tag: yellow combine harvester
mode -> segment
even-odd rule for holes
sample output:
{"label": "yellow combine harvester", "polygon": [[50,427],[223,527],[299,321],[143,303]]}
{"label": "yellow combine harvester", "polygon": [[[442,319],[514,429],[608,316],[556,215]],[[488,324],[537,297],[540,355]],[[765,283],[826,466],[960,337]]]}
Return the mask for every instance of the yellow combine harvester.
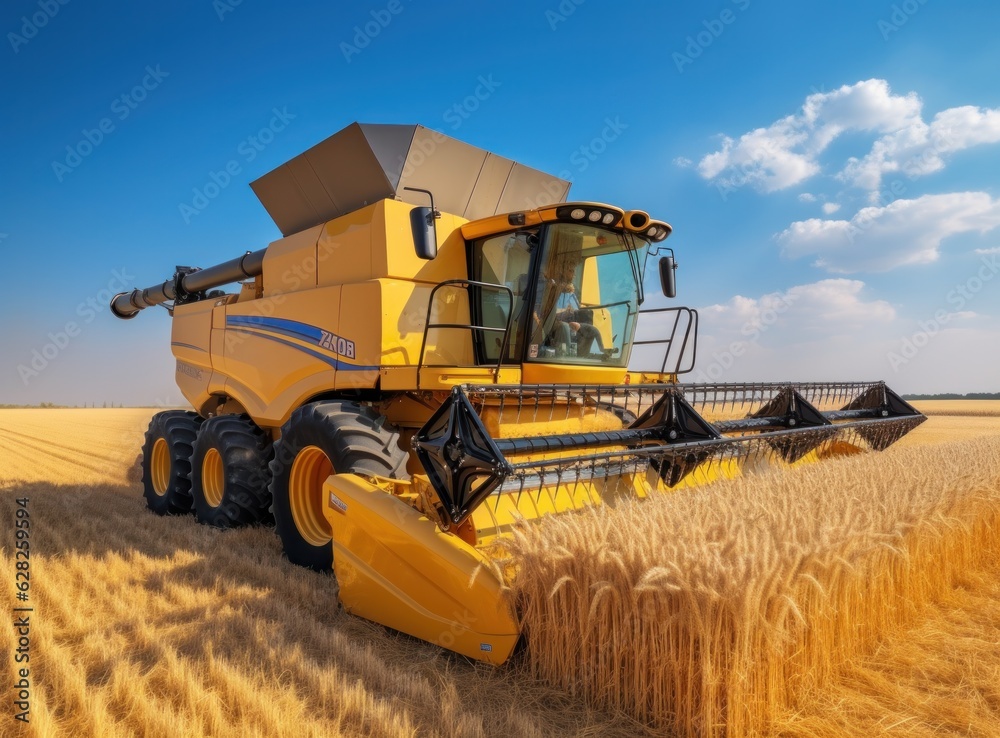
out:
{"label": "yellow combine harvester", "polygon": [[[172,343],[178,385],[196,411],[166,411],[153,416],[143,448],[143,490],[150,509],[161,514],[194,512],[201,523],[225,527],[274,522],[289,560],[316,569],[334,569],[346,610],[469,656],[498,664],[506,661],[519,637],[517,619],[501,601],[501,580],[482,550],[516,522],[741,473],[765,465],[802,463],[826,456],[887,447],[925,418],[881,383],[679,384],[676,377],[693,367],[698,314],[682,307],[651,311],[663,337],[636,342],[646,260],[656,256],[665,295],[674,297],[674,253],[661,245],[672,228],[642,212],[591,202],[565,202],[569,183],[418,126],[353,124],[251,184],[284,236],[264,249],[204,270],[181,267],[164,284],[115,296],[111,310],[126,319],[148,306],[166,304],[173,317]],[[659,343],[664,358],[654,373],[628,371],[634,344]],[[213,289],[243,280],[236,295]]]}

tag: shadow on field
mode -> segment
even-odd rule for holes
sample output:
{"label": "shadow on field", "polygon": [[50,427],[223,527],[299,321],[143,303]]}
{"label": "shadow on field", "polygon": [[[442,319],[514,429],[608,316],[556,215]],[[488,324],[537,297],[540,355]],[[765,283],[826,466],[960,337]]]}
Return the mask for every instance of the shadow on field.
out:
{"label": "shadow on field", "polygon": [[[582,703],[531,679],[519,658],[499,669],[473,662],[439,648],[344,613],[338,606],[335,577],[293,566],[284,557],[272,527],[224,531],[197,524],[193,516],[160,517],[147,510],[138,485],[57,485],[34,483],[0,489],[0,519],[13,519],[16,498],[29,498],[33,558],[42,562],[37,575],[52,578],[53,597],[72,601],[72,610],[93,614],[94,630],[128,645],[115,658],[87,667],[87,683],[96,686],[106,683],[117,662],[127,659],[143,675],[175,656],[209,679],[213,664],[223,663],[226,671],[236,670],[251,688],[255,680],[284,685],[298,695],[306,709],[321,719],[338,720],[338,692],[361,687],[370,698],[406,716],[422,734],[440,733],[445,724],[454,735],[509,734],[564,735],[580,734],[637,735],[645,731],[623,718],[594,711]],[[2,545],[9,547],[12,528],[5,526]]]}

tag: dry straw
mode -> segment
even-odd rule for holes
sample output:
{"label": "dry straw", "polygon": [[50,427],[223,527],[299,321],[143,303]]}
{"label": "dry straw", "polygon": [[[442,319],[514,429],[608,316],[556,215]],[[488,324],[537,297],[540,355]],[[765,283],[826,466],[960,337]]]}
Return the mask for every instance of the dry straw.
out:
{"label": "dry straw", "polygon": [[600,706],[622,710],[656,728],[690,736],[748,736],[766,732],[773,717],[795,710],[798,697],[829,683],[841,667],[872,650],[878,641],[911,622],[924,605],[944,595],[965,571],[981,566],[1000,551],[1000,437],[958,445],[894,449],[882,454],[840,459],[788,472],[747,477],[699,489],[550,519],[521,529],[495,553],[514,571],[509,593],[523,618],[528,641],[528,659],[536,675]]}

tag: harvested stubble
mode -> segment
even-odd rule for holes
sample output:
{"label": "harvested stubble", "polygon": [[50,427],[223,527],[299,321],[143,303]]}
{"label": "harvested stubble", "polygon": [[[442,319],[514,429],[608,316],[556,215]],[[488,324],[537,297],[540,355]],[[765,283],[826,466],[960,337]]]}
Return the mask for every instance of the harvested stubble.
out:
{"label": "harvested stubble", "polygon": [[682,735],[743,737],[767,732],[772,719],[795,711],[798,697],[821,688],[853,660],[871,652],[880,640],[905,626],[928,603],[946,594],[963,573],[981,566],[1000,551],[1000,437],[961,444],[894,449],[884,453],[836,460],[790,472],[746,477],[695,490],[547,520],[521,530],[497,552],[512,572],[510,595],[525,621],[530,664],[538,676],[598,705],[622,709],[641,720]]}
{"label": "harvested stubble", "polygon": [[636,725],[621,716],[603,713],[531,678],[519,665],[501,670],[469,661],[346,614],[337,605],[335,579],[289,564],[272,529],[258,528],[222,531],[197,524],[192,516],[160,517],[147,511],[138,486],[124,483],[152,410],[86,409],[0,410],[0,570],[10,576],[0,594],[0,605],[9,616],[19,604],[13,587],[16,499],[29,498],[31,540],[31,646],[30,667],[31,713],[28,726],[14,720],[15,681],[13,655],[19,635],[9,623],[0,629],[0,652],[6,660],[0,681],[0,737],[103,738],[210,736],[216,738],[481,736],[636,736]]}

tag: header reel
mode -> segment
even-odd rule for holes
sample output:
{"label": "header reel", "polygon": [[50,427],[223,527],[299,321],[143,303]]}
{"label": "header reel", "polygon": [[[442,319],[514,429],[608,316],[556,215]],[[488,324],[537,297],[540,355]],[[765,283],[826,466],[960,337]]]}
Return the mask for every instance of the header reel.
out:
{"label": "header reel", "polygon": [[[622,488],[651,487],[648,475],[653,474],[666,487],[675,487],[698,469],[726,464],[742,467],[751,459],[776,459],[791,465],[813,452],[835,454],[838,441],[860,449],[883,450],[927,419],[881,382],[859,383],[780,383],[595,386],[591,385],[487,386],[458,386],[413,439],[413,447],[443,507],[448,524],[460,525],[491,495],[511,491],[541,495],[555,487],[574,489],[582,482],[596,483],[604,493]],[[492,437],[483,418],[487,412],[506,428],[530,426],[538,435]],[[587,421],[615,425],[619,428],[588,430]]]}

